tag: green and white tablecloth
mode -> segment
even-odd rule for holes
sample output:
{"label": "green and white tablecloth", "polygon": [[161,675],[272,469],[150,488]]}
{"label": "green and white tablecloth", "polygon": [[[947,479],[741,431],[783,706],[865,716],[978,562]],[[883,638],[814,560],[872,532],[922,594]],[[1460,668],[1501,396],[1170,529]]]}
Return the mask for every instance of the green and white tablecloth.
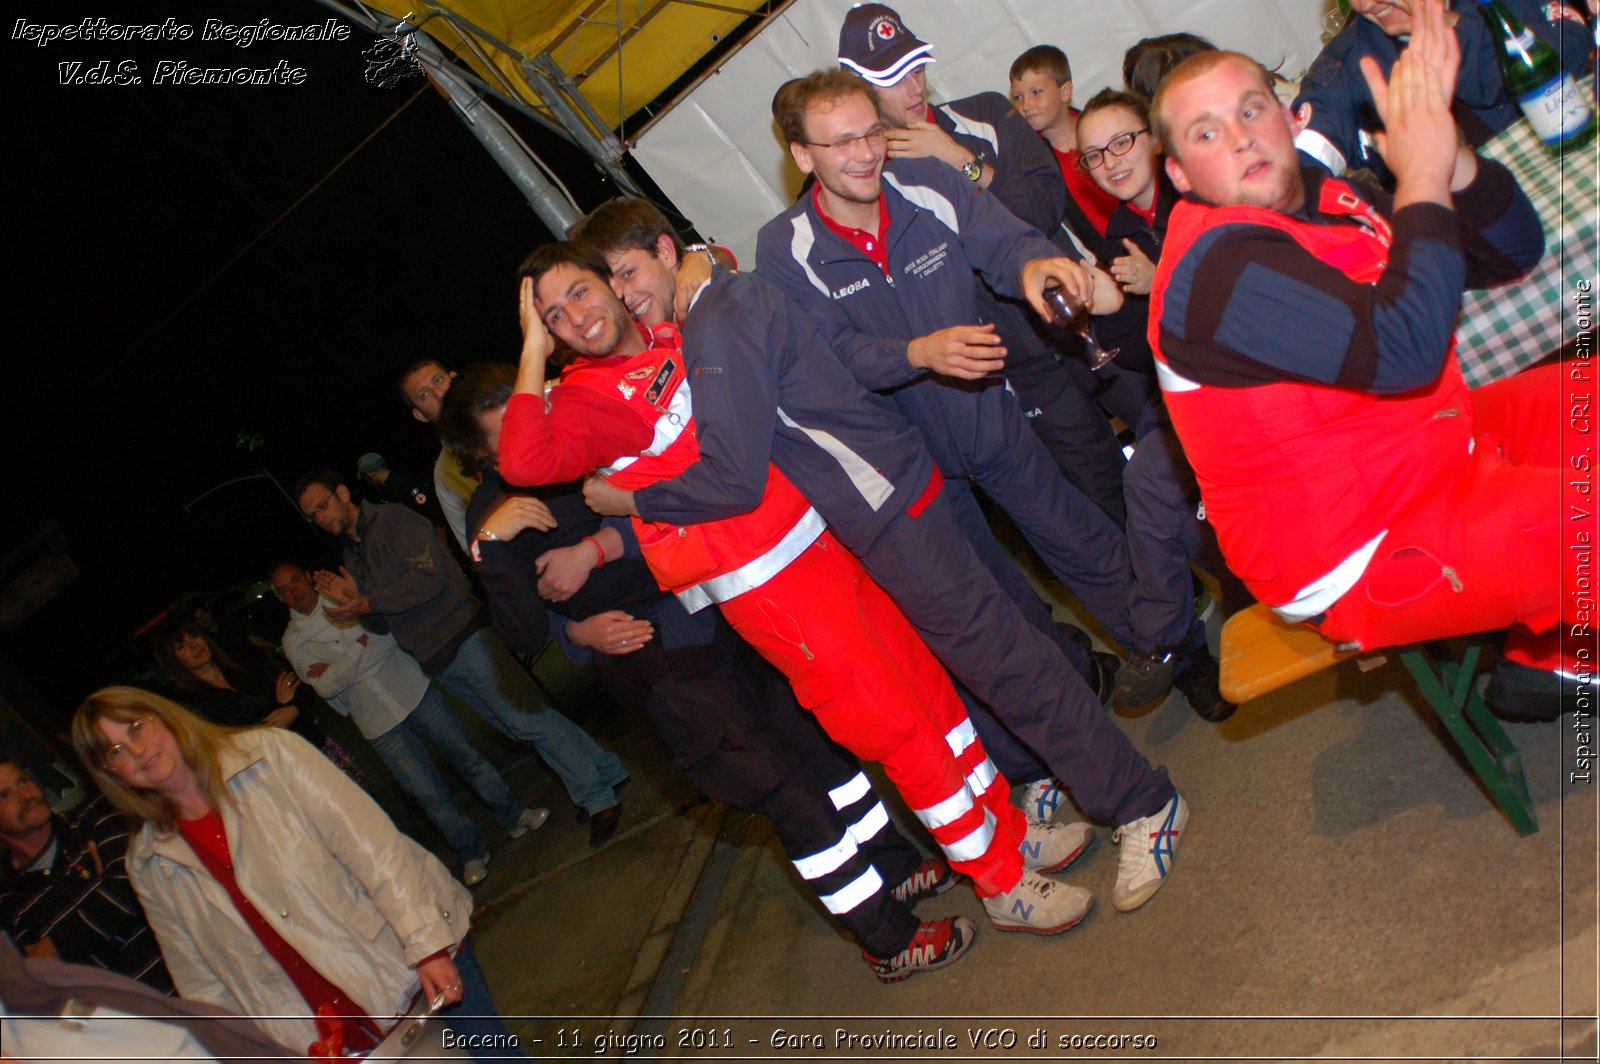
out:
{"label": "green and white tablecloth", "polygon": [[1577,335],[1579,281],[1588,280],[1589,289],[1581,308],[1592,324],[1597,266],[1597,236],[1600,232],[1600,139],[1558,161],[1539,141],[1526,122],[1520,120],[1479,149],[1480,155],[1502,162],[1516,176],[1542,219],[1547,244],[1545,257],[1526,278],[1489,290],[1475,290],[1465,293],[1456,336],[1458,356],[1467,382],[1474,387],[1514,374],[1562,347]]}

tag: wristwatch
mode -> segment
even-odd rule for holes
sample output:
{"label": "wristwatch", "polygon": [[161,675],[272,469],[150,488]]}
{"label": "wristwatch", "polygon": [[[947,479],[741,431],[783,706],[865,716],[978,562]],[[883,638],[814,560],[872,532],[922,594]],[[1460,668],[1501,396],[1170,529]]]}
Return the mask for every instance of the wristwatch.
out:
{"label": "wristwatch", "polygon": [[981,156],[975,155],[971,161],[960,168],[960,172],[970,181],[976,184],[981,180],[985,165]]}

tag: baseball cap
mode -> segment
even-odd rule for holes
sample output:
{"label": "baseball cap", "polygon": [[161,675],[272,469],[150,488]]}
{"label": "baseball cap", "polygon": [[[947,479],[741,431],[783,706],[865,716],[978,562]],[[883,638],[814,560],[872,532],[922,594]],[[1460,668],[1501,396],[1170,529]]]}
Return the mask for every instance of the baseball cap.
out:
{"label": "baseball cap", "polygon": [[838,59],[841,65],[854,71],[871,84],[886,87],[896,84],[915,68],[935,61],[930,54],[932,46],[919,39],[906,28],[896,11],[884,4],[869,3],[855,6],[847,14],[840,32]]}
{"label": "baseball cap", "polygon": [[363,476],[386,467],[386,460],[378,453],[368,453],[363,455],[358,459],[357,468],[358,474]]}

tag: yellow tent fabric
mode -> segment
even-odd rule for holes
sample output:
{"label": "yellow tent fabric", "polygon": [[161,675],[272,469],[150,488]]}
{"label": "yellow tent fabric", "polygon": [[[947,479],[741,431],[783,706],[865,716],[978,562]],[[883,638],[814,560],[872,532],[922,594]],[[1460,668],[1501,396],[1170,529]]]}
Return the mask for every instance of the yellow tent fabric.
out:
{"label": "yellow tent fabric", "polygon": [[536,108],[544,103],[523,72],[523,64],[546,52],[576,86],[610,131],[616,133],[625,120],[656,98],[752,15],[766,15],[787,5],[769,0],[449,0],[443,3],[424,0],[368,0],[367,6],[416,25],[453,52],[489,85]]}

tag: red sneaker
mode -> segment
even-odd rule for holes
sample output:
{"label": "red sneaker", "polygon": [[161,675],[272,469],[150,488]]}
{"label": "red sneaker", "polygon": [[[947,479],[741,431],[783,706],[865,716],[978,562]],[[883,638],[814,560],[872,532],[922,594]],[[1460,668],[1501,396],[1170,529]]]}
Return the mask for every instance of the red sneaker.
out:
{"label": "red sneaker", "polygon": [[902,981],[919,972],[936,970],[952,963],[967,951],[977,935],[976,924],[964,917],[948,917],[940,920],[921,923],[909,946],[891,958],[877,958],[863,951],[863,957],[881,982],[888,983]]}

